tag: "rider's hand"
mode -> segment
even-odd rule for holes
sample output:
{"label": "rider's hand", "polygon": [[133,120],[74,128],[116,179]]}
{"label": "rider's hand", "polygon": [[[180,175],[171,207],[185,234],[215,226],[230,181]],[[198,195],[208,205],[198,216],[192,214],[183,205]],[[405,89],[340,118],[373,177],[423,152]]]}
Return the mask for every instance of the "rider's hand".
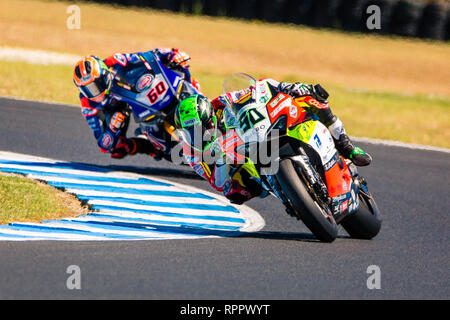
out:
{"label": "rider's hand", "polygon": [[190,60],[190,57],[184,52],[178,49],[173,49],[173,52],[169,58],[169,60],[168,65],[174,67],[179,66],[185,69],[189,67],[188,61]]}
{"label": "rider's hand", "polygon": [[111,118],[110,121],[109,125],[109,129],[114,133],[116,133],[116,132],[124,127],[126,119],[126,117],[123,113],[119,112],[115,112]]}
{"label": "rider's hand", "polygon": [[120,159],[124,157],[129,154],[135,154],[137,146],[135,140],[133,139],[128,139],[123,136],[120,136],[114,148],[110,151],[111,153],[111,157],[113,158]]}
{"label": "rider's hand", "polygon": [[312,88],[312,87],[306,84],[300,83],[298,82],[291,85],[286,88],[287,93],[295,97],[301,97],[310,95],[313,93]]}

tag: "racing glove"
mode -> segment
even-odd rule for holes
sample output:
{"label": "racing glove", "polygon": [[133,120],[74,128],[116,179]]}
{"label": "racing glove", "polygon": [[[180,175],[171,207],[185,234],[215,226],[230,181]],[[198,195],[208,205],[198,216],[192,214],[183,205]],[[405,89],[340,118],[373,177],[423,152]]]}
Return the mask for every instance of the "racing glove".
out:
{"label": "racing glove", "polygon": [[128,139],[123,136],[120,136],[116,145],[111,151],[111,157],[114,158],[119,159],[123,158],[128,155],[134,155],[138,153],[141,154],[147,154],[152,157],[156,160],[161,160],[164,154],[164,153],[156,148],[151,142],[144,138],[135,137]]}
{"label": "racing glove", "polygon": [[286,82],[280,82],[279,86],[279,90],[284,93],[294,96],[295,98],[304,96],[311,95],[313,94],[313,90],[312,86],[298,82],[293,84]]}
{"label": "racing glove", "polygon": [[168,60],[168,66],[172,67],[176,67],[178,66],[183,68],[184,69],[188,68],[189,66],[188,62],[191,58],[184,52],[178,49],[174,48],[173,50],[172,48],[172,53],[169,57]]}
{"label": "racing glove", "polygon": [[119,159],[123,158],[127,155],[133,155],[137,153],[138,149],[138,144],[134,138],[128,139],[123,136],[120,136],[114,148],[110,151],[111,153],[111,158],[114,158]]}
{"label": "racing glove", "polygon": [[111,118],[110,121],[109,125],[109,129],[114,133],[121,129],[125,126],[128,115],[125,114],[121,112],[115,112]]}

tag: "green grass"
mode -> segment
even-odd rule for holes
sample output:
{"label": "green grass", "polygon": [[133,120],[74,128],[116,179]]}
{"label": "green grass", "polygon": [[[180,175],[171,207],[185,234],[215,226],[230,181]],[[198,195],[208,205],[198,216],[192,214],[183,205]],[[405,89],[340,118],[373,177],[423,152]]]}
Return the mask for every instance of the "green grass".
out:
{"label": "green grass", "polygon": [[12,222],[38,222],[47,219],[53,219],[65,217],[72,217],[82,213],[81,207],[78,201],[72,196],[57,190],[49,186],[23,177],[0,175],[0,224],[6,224]]}
{"label": "green grass", "polygon": [[78,104],[77,99],[78,95],[73,84],[72,77],[73,67],[69,66],[50,65],[46,66],[19,62],[0,61],[0,89],[0,96],[9,96],[44,101],[61,102],[71,104]]}
{"label": "green grass", "polygon": [[[408,95],[401,93],[361,90],[350,89],[335,83],[325,81],[324,86],[330,93],[330,102],[334,113],[342,119],[349,134],[355,136],[392,140],[450,148],[450,98],[420,94],[412,94]],[[10,62],[0,61],[0,95],[20,97],[44,101],[51,101],[79,105],[78,92],[72,81],[72,66],[38,65],[19,62]],[[226,74],[215,73],[208,70],[192,67],[192,73],[200,81],[204,94],[211,98],[221,94],[222,82]],[[277,80],[294,82],[300,80],[305,82],[316,83],[315,79],[299,79],[294,76],[287,76]],[[256,74],[255,77],[272,76],[267,74]]]}

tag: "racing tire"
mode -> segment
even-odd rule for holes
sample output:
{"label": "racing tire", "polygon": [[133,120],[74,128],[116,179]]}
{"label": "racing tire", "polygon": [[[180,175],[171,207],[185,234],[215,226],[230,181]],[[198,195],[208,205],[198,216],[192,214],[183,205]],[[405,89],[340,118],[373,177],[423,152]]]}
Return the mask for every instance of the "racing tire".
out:
{"label": "racing tire", "polygon": [[375,237],[379,232],[381,228],[381,223],[382,221],[379,217],[379,213],[378,208],[373,198],[368,198],[360,193],[359,196],[359,207],[358,211],[353,214],[343,221],[342,221],[341,225],[352,238],[369,240]]}
{"label": "racing tire", "polygon": [[279,170],[276,176],[279,183],[284,193],[292,204],[299,217],[310,231],[322,242],[332,242],[336,239],[338,231],[336,221],[331,217],[325,217],[323,210],[311,196],[308,191],[307,188],[299,176],[294,166],[293,162],[289,159],[283,159],[279,165]]}

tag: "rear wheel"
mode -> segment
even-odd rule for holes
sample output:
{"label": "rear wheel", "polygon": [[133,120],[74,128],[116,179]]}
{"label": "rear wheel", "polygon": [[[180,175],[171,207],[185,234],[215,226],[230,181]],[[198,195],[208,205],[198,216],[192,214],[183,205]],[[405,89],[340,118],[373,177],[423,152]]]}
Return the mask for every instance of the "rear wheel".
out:
{"label": "rear wheel", "polygon": [[381,228],[381,220],[379,216],[378,209],[374,199],[369,195],[363,194],[360,192],[358,196],[359,198],[359,207],[358,211],[353,214],[343,221],[341,224],[343,227],[352,238],[363,239],[371,239],[376,236],[379,232]]}
{"label": "rear wheel", "polygon": [[337,226],[335,220],[331,216],[327,214],[326,210],[322,208],[320,203],[312,197],[308,191],[308,187],[302,181],[294,167],[293,162],[289,159],[285,159],[280,162],[279,170],[276,176],[279,183],[284,193],[287,197],[301,220],[318,239],[324,242],[331,242],[335,240],[337,236]]}

